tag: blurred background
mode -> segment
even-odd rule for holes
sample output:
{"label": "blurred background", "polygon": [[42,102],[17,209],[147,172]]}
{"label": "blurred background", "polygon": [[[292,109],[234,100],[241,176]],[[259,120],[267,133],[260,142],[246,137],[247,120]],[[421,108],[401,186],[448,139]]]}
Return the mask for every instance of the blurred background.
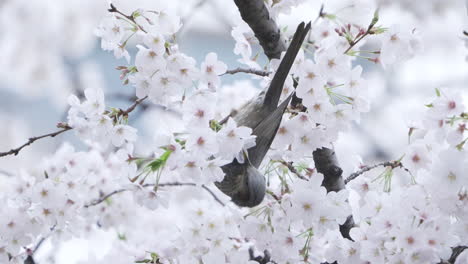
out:
{"label": "blurred background", "polygon": [[[104,0],[46,0],[40,1],[18,0],[0,0],[0,152],[7,151],[24,143],[30,137],[56,131],[57,122],[66,122],[68,108],[67,97],[71,94],[80,95],[86,87],[101,87],[106,93],[106,106],[127,108],[132,102],[135,92],[133,87],[122,85],[116,66],[128,64],[124,59],[116,60],[112,54],[101,50],[100,41],[94,34],[95,29],[106,14],[109,3]],[[433,95],[435,88],[467,89],[468,77],[467,50],[462,32],[468,28],[467,13],[464,0],[435,0],[415,1],[407,0],[387,1],[359,0],[375,7],[377,3],[381,5],[379,25],[387,27],[397,23],[408,29],[415,29],[420,34],[424,48],[415,58],[396,67],[383,70],[381,65],[376,65],[360,59],[354,63],[362,64],[372,100],[371,111],[363,115],[360,123],[354,124],[349,132],[341,134],[335,146],[338,157],[346,175],[351,173],[360,162],[367,164],[401,157],[403,148],[408,142],[408,128],[419,121],[425,105]],[[184,28],[177,35],[180,50],[196,59],[198,66],[212,50],[231,69],[241,66],[238,61],[239,57],[233,53],[235,42],[231,35],[232,27],[239,24],[241,20],[233,1],[219,0],[180,0],[168,1],[146,0],[111,1],[121,10],[128,14],[137,8],[158,9],[162,7],[181,16]],[[22,150],[19,156],[0,157],[0,175],[7,177],[20,171],[36,169],[43,157],[50,155],[65,141],[72,142],[78,149],[83,147],[74,136],[72,131],[53,138],[44,139]],[[154,134],[160,125],[158,115],[161,109],[147,104],[130,117],[130,124],[139,128],[139,139],[136,146],[136,153],[150,153]],[[300,21],[316,19],[322,1],[306,1],[297,8],[293,8],[290,15],[280,15],[278,21],[282,28],[293,30]],[[259,81],[244,74],[222,77],[222,88],[227,90],[246,89],[253,95],[259,87]],[[353,1],[323,1],[326,13]],[[72,263],[69,250],[58,252],[57,263]],[[378,42],[371,36],[366,45],[379,46]],[[0,179],[0,188],[8,188],[7,180]],[[82,246],[97,249],[83,241],[74,241]],[[260,65],[265,65],[266,58],[260,55]],[[129,49],[131,56],[136,53],[136,49]],[[254,54],[261,51],[259,47],[255,47]],[[51,245],[44,248],[43,257]]]}

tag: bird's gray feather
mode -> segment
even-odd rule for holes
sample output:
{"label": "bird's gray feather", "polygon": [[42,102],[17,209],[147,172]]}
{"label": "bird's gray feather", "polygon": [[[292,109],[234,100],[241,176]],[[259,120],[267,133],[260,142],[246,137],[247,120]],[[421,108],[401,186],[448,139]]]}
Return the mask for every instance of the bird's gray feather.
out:
{"label": "bird's gray feather", "polygon": [[256,139],[256,145],[248,150],[248,156],[251,163],[254,167],[258,168],[262,162],[272,143],[274,139],[280,125],[285,110],[289,103],[291,99],[293,94],[290,94],[281,104],[281,105],[276,108],[274,112],[265,119],[254,129],[252,134],[257,136]]}
{"label": "bird's gray feather", "polygon": [[284,112],[292,97],[292,94],[278,106],[279,101],[285,81],[304,40],[310,28],[310,22],[306,26],[302,22],[298,27],[292,41],[275,74],[267,90],[262,92],[255,98],[248,102],[236,112],[231,115],[239,126],[246,126],[254,129],[252,134],[257,136],[256,141],[256,146],[248,150],[248,157],[246,161],[241,164],[236,160],[221,167],[225,175],[223,181],[214,183],[222,192],[231,197],[233,202],[240,206],[245,206],[252,207],[261,203],[265,195],[266,189],[265,178],[257,169],[260,165],[272,143],[279,127]]}

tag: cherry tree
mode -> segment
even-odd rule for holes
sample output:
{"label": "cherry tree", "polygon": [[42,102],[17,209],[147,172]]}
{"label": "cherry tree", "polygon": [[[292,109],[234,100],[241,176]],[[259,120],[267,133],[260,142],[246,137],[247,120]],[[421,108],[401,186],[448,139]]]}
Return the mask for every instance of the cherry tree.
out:
{"label": "cherry tree", "polygon": [[[379,157],[361,159],[359,150],[346,150],[342,145],[354,147],[349,136],[362,119],[379,113],[374,109],[392,99],[375,97],[376,82],[369,69],[377,67],[380,75],[393,81],[406,78],[397,72],[419,56],[424,56],[431,30],[438,34],[436,28],[415,26],[402,19],[402,23],[388,23],[384,16],[402,17],[411,15],[425,21],[445,8],[466,14],[456,1],[432,0],[428,2],[360,0],[314,2],[303,0],[234,0],[217,12],[236,12],[234,23],[230,29],[237,66],[227,65],[221,54],[210,50],[200,62],[182,49],[179,37],[192,13],[210,1],[198,1],[184,16],[165,8],[123,1],[96,4],[92,1],[76,1],[51,7],[25,1],[7,1],[0,6],[5,21],[14,22],[5,37],[15,41],[2,44],[5,56],[3,61],[5,80],[19,86],[28,86],[38,74],[45,74],[42,85],[50,86],[58,104],[66,104],[66,117],[57,124],[57,130],[33,137],[0,153],[0,159],[21,159],[24,152],[51,137],[73,133],[79,142],[63,142],[54,152],[35,156],[34,162],[22,163],[14,172],[0,171],[8,179],[1,193],[0,246],[0,263],[54,263],[35,254],[48,242],[55,248],[72,238],[90,239],[98,232],[113,234],[106,249],[79,262],[83,264],[102,263],[468,263],[468,157],[465,149],[468,115],[464,105],[467,93],[457,85],[424,85],[433,97],[418,97],[419,91],[400,94],[419,109],[420,119],[410,123],[401,137],[406,137],[405,145],[391,154],[382,154],[382,146],[374,142]],[[246,102],[259,102],[276,82],[275,76],[282,70],[295,46],[298,52],[280,88],[280,121],[265,157],[260,157],[258,169],[266,188],[248,190],[259,202],[242,204],[225,189],[226,165],[253,163],[252,150],[264,144],[255,128],[237,118],[245,112],[252,113]],[[61,56],[79,56],[92,37],[93,29],[103,50],[111,52],[119,64],[114,73],[132,95],[124,108],[108,105],[110,94],[103,88],[97,75],[84,74],[83,89],[63,89],[70,86]],[[85,31],[77,31],[77,42],[73,42],[73,19],[65,26],[51,22],[43,23],[42,33],[33,30],[39,20],[33,11],[42,8],[55,15],[85,21]],[[140,129],[132,123],[140,111],[153,107],[159,110],[147,122],[154,139],[142,137]],[[228,75],[243,76],[256,81],[257,87],[251,82],[240,82],[230,87],[222,83]],[[446,30],[459,43],[468,42],[468,32]],[[28,54],[44,58],[39,66],[27,62]],[[14,15],[31,12],[31,21],[23,21]],[[289,15],[303,8],[305,15],[299,18]],[[26,28],[34,40],[24,44]],[[305,40],[297,41],[301,31]]]}

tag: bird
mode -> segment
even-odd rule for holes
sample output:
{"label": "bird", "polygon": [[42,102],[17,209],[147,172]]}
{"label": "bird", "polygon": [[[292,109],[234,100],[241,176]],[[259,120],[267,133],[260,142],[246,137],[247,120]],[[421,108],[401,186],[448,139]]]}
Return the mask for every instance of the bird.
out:
{"label": "bird", "polygon": [[279,105],[278,105],[285,81],[305,38],[309,31],[311,26],[310,22],[306,25],[302,21],[298,26],[290,44],[268,88],[242,106],[239,110],[231,112],[231,114],[220,122],[221,123],[230,117],[234,119],[238,126],[245,126],[252,129],[252,134],[256,136],[256,145],[244,152],[245,161],[241,163],[235,159],[230,163],[220,166],[225,175],[221,182],[215,182],[216,187],[221,190],[224,194],[228,195],[235,204],[241,207],[254,207],[258,205],[263,201],[266,190],[266,182],[263,174],[258,169],[270,147],[274,139],[281,122],[284,113],[294,93],[292,93]]}

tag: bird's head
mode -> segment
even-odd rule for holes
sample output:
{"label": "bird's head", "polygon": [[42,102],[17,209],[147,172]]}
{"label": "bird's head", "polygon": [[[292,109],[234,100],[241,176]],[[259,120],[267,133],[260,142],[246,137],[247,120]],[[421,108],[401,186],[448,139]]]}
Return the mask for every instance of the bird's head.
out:
{"label": "bird's head", "polygon": [[232,201],[236,204],[240,206],[247,207],[253,207],[259,205],[263,201],[265,194],[266,190],[266,186],[265,177],[253,166],[249,164],[246,168],[243,182],[243,186],[238,193],[232,197]]}

